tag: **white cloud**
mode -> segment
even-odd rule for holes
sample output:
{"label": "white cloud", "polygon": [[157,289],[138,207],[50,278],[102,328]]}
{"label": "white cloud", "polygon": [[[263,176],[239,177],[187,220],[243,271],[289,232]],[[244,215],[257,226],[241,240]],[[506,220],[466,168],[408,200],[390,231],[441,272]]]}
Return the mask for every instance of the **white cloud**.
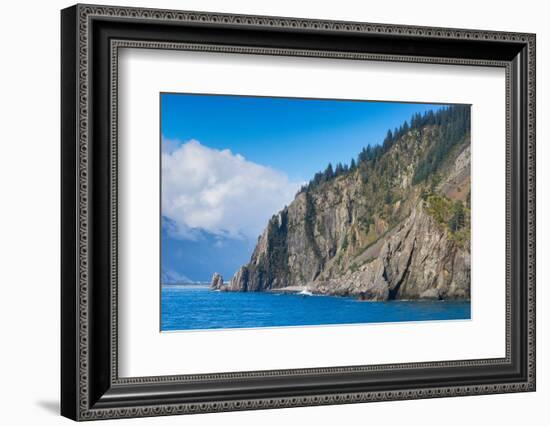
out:
{"label": "white cloud", "polygon": [[161,147],[162,145],[162,153],[171,154],[178,148],[179,148],[181,144],[178,140],[174,139],[171,139],[163,137]]}
{"label": "white cloud", "polygon": [[270,217],[292,201],[301,183],[291,182],[284,173],[246,160],[243,156],[233,153],[229,150],[218,150],[209,148],[194,140],[181,144],[175,144],[173,140],[163,140],[162,165],[162,214],[170,220],[170,233],[180,238],[194,240],[200,238],[201,232],[205,231],[221,237],[238,238],[256,238],[262,231]]}

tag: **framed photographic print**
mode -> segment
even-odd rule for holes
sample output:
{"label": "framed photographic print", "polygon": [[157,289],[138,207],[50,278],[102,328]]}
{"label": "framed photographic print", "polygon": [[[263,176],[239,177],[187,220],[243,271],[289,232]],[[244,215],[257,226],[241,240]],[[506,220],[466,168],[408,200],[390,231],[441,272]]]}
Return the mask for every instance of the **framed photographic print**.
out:
{"label": "framed photographic print", "polygon": [[356,324],[404,321],[470,319],[470,205],[470,106],[412,103],[161,93],[161,331],[315,325]]}
{"label": "framed photographic print", "polygon": [[61,414],[75,420],[148,416],[528,391],[535,391],[535,36],[531,34],[82,5],[62,10],[62,375]]}

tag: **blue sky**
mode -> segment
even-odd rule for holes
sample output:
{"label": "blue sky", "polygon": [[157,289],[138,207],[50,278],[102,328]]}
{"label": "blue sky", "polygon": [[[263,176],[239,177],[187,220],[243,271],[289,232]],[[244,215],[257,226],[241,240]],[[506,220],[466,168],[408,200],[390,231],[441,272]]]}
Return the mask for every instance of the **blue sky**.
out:
{"label": "blue sky", "polygon": [[285,172],[293,180],[308,180],[318,171],[325,168],[328,163],[349,163],[352,157],[356,157],[363,147],[381,143],[388,130],[396,128],[415,113],[439,108],[440,105],[431,104],[326,100],[209,95],[167,94],[161,94],[162,134],[165,138],[183,141],[194,139],[209,147],[217,149],[229,149],[256,163],[266,165]]}
{"label": "blue sky", "polygon": [[441,105],[386,102],[377,102],[207,95],[169,94],[161,94],[162,178],[162,274],[166,281],[208,281],[214,272],[220,272],[227,281],[241,265],[248,262],[256,241],[270,217],[292,201],[298,188],[331,163],[349,163],[365,146],[381,144],[388,130],[398,127],[415,113],[438,109]]}

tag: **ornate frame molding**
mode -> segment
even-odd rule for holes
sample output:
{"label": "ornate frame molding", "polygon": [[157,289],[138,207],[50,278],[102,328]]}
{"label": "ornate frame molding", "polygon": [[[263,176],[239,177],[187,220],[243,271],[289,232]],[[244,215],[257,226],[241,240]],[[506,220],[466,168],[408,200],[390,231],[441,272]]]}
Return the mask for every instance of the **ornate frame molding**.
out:
{"label": "ornate frame molding", "polygon": [[[63,145],[74,144],[76,157],[66,161],[76,161],[75,182],[76,197],[73,209],[76,215],[76,246],[74,251],[77,277],[65,283],[63,289],[73,285],[76,299],[75,312],[64,316],[63,321],[73,318],[76,324],[76,335],[69,345],[77,351],[74,367],[75,383],[63,385],[76,393],[76,406],[63,394],[66,407],[63,414],[79,420],[270,408],[439,397],[526,391],[535,390],[535,38],[533,34],[346,22],[133,8],[78,5],[65,14],[73,27],[68,30],[76,39],[74,56],[76,100],[76,119],[75,140],[65,140]],[[326,393],[302,396],[276,396],[264,398],[224,399],[206,402],[167,402],[155,404],[101,405],[90,388],[91,375],[94,371],[90,364],[93,336],[90,327],[90,296],[91,256],[92,174],[90,158],[91,142],[90,122],[92,89],[91,75],[92,22],[97,19],[157,24],[168,23],[183,25],[220,25],[225,27],[342,33],[423,39],[504,42],[524,47],[526,56],[525,121],[527,139],[525,148],[527,173],[524,197],[527,208],[526,263],[526,371],[525,380],[490,384],[402,388],[395,390]],[[378,371],[510,364],[512,333],[512,226],[512,141],[514,129],[510,125],[516,107],[512,103],[515,88],[512,79],[514,63],[508,60],[493,60],[335,51],[174,42],[112,39],[110,43],[110,160],[110,333],[111,356],[109,370],[110,387],[117,388],[132,385],[147,385],[285,376],[323,375]],[[507,150],[507,193],[506,328],[506,358],[491,359],[444,362],[343,367],[182,376],[119,378],[117,364],[117,227],[117,116],[118,52],[119,48],[152,48],[250,54],[303,56],[363,60],[432,63],[502,67],[506,68]]]}

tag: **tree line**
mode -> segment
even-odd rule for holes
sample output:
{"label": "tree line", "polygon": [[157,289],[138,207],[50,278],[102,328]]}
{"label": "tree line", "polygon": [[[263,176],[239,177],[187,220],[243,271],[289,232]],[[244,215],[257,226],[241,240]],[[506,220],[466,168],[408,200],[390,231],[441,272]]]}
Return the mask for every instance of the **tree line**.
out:
{"label": "tree line", "polygon": [[381,144],[373,145],[368,145],[361,150],[356,159],[352,158],[349,164],[338,163],[334,166],[330,162],[325,169],[316,173],[310,181],[300,189],[300,192],[313,189],[322,184],[343,175],[351,173],[358,169],[364,169],[367,164],[375,165],[385,153],[389,151],[394,144],[411,131],[419,131],[427,126],[437,126],[439,133],[437,137],[438,141],[429,150],[426,155],[419,163],[413,178],[413,183],[416,184],[424,180],[437,170],[443,160],[452,148],[461,142],[470,129],[470,107],[466,105],[455,105],[444,107],[435,111],[429,110],[422,114],[417,113],[412,116],[410,120],[405,121],[393,130],[389,129]]}

